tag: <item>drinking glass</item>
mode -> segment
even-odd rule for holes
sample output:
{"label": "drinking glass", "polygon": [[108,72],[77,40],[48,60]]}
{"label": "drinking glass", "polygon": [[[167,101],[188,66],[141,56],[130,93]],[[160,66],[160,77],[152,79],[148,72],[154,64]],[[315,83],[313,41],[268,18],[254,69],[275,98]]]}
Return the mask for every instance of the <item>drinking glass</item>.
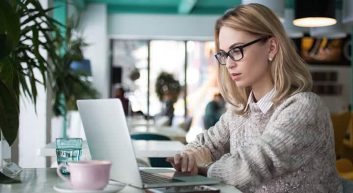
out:
{"label": "drinking glass", "polygon": [[[57,138],[56,141],[56,149],[57,161],[58,165],[63,164],[67,165],[68,162],[78,162],[82,153],[82,138]],[[62,167],[61,170],[60,170],[62,174],[67,175],[70,173],[66,167]]]}

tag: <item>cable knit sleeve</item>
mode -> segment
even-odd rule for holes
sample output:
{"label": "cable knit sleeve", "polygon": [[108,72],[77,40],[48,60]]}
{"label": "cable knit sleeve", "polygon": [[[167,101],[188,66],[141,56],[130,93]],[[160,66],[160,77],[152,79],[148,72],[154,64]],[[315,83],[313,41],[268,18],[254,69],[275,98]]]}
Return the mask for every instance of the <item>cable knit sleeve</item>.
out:
{"label": "cable knit sleeve", "polygon": [[[220,178],[223,182],[242,188],[255,187],[269,180],[281,175],[297,170],[314,156],[315,152],[320,151],[329,138],[327,136],[331,127],[328,112],[323,106],[318,96],[312,93],[299,93],[287,99],[281,104],[277,106],[261,136],[254,139],[253,143],[245,148],[237,147],[230,153],[226,153],[217,161],[212,166],[208,172],[209,176]],[[224,131],[220,125],[207,134],[200,137],[217,136],[220,138],[224,135],[228,138],[229,133]],[[217,150],[220,147],[215,146]],[[222,122],[222,126],[226,125]]]}
{"label": "cable knit sleeve", "polygon": [[230,116],[233,116],[231,110],[228,110],[227,112],[223,114],[218,122],[214,126],[209,129],[198,135],[197,134],[196,140],[190,143],[186,146],[186,149],[190,148],[201,147],[201,146],[209,148],[213,158],[213,160],[217,160],[218,159],[223,155],[227,153],[229,153],[229,136],[230,138],[229,130],[228,121],[230,118]]}

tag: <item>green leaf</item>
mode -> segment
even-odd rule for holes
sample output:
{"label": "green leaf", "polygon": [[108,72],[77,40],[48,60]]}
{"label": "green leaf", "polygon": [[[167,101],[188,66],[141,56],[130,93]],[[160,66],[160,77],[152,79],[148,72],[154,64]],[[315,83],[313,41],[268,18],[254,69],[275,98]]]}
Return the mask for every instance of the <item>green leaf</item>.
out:
{"label": "green leaf", "polygon": [[[61,45],[64,40],[60,33],[59,27],[60,23],[52,19],[49,13],[53,8],[43,9],[38,0],[0,0],[0,128],[3,132],[5,138],[11,145],[16,138],[18,130],[19,98],[20,89],[25,96],[29,96],[34,103],[36,103],[37,95],[37,88],[38,84],[44,84],[45,87],[47,75],[53,82],[58,78],[54,74],[58,66],[64,66],[65,59],[58,55],[57,45]],[[40,53],[41,48],[45,50],[51,59],[47,60],[45,56]],[[33,74],[39,70],[41,77]],[[65,82],[65,76],[62,76],[60,82]]]}
{"label": "green leaf", "polygon": [[1,78],[5,84],[10,85],[12,85],[13,81],[13,77],[14,75],[13,73],[14,69],[13,64],[12,66],[8,58],[4,58],[2,61],[2,64],[0,64],[1,68],[0,69],[0,74]]}
{"label": "green leaf", "polygon": [[19,40],[20,36],[20,24],[19,17],[16,13],[14,8],[10,5],[8,1],[4,0],[1,0],[0,3],[0,55],[0,59],[3,58],[9,54],[14,48],[17,44]]}
{"label": "green leaf", "polygon": [[38,64],[37,67],[39,70],[41,74],[43,81],[44,84],[46,84],[46,69],[44,63],[45,60],[44,59],[40,53],[39,49],[40,43],[39,36],[39,32],[37,28],[33,27],[32,31],[33,37],[32,42],[33,40],[33,54],[34,54]]}
{"label": "green leaf", "polygon": [[10,88],[8,85],[7,86],[0,76],[0,116],[0,128],[3,134],[5,139],[11,146],[13,142],[14,142],[17,136],[19,124],[19,103],[17,95],[15,90],[12,89],[12,84]]}

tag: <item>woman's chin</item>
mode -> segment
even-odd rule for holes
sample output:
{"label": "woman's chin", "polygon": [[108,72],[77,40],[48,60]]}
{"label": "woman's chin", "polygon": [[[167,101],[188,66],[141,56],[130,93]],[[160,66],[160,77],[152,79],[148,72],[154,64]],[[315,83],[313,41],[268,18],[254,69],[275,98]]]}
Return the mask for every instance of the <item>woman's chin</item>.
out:
{"label": "woman's chin", "polygon": [[248,87],[249,85],[244,82],[240,81],[234,81],[238,88],[242,88],[240,89]]}

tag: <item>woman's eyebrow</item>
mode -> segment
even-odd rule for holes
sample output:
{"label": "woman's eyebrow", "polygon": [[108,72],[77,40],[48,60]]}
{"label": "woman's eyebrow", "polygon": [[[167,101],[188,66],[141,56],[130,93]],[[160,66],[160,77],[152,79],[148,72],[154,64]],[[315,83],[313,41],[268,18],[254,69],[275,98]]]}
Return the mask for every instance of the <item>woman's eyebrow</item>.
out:
{"label": "woman's eyebrow", "polygon": [[236,43],[232,44],[229,48],[229,50],[239,46],[240,45],[244,44],[242,43]]}
{"label": "woman's eyebrow", "polygon": [[[244,43],[234,43],[230,46],[229,46],[228,50],[233,49],[233,48],[243,44]],[[220,48],[219,50],[222,51],[226,52],[226,51]]]}

